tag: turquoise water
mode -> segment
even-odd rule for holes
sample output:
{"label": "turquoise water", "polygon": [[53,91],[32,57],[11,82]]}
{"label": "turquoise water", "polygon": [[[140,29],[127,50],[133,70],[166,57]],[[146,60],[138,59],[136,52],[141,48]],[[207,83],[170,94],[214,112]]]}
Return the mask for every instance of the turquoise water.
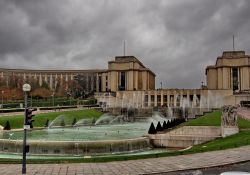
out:
{"label": "turquoise water", "polygon": [[[111,140],[117,140],[133,138],[140,137],[146,134],[147,134],[148,129],[149,127],[149,123],[146,123],[136,122],[134,123],[129,123],[110,125],[85,126],[78,127],[64,128],[58,128],[38,130],[30,130],[27,132],[27,136],[28,140],[43,140],[64,141],[88,141]],[[2,138],[7,139],[15,140],[19,140],[23,138],[23,132],[21,131],[12,132],[14,131],[8,131],[3,134]]]}

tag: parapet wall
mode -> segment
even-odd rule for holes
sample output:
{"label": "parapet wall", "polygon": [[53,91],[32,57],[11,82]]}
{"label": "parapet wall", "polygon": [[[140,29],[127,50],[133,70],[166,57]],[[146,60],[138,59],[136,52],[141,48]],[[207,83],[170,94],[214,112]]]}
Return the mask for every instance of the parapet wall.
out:
{"label": "parapet wall", "polygon": [[185,148],[190,146],[199,144],[213,140],[219,137],[221,137],[221,127],[207,126],[186,126],[179,128],[166,133],[158,134],[149,136],[152,144],[156,147],[168,147]]}
{"label": "parapet wall", "polygon": [[[26,143],[30,146],[29,150],[29,154],[33,154],[62,155],[93,155],[106,153],[129,152],[133,151],[137,151],[150,148],[149,139],[146,137],[141,137],[139,138],[119,140],[94,141],[53,141],[31,140]],[[23,140],[16,140],[0,139],[0,152],[22,153],[22,148]]]}

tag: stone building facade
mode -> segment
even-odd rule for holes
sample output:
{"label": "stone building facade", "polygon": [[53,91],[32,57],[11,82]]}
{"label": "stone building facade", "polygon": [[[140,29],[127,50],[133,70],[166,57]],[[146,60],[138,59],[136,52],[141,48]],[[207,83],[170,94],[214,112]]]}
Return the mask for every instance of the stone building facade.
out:
{"label": "stone building facade", "polygon": [[146,108],[149,107],[158,107],[162,106],[169,107],[187,107],[210,108],[215,108],[220,107],[225,104],[238,104],[243,100],[250,100],[250,56],[246,55],[244,51],[226,51],[216,60],[216,64],[206,68],[207,82],[207,86],[195,89],[159,89],[155,90],[155,75],[150,69],[146,67],[134,56],[118,56],[113,60],[108,62],[108,69],[84,70],[35,70],[13,69],[0,69],[0,78],[6,82],[6,87],[10,82],[11,76],[22,77],[27,83],[30,80],[38,80],[40,87],[44,81],[48,84],[50,89],[53,89],[58,83],[63,81],[67,83],[75,79],[76,75],[81,75],[86,81],[85,91],[89,91],[96,92],[95,95],[99,102],[104,102],[108,107],[127,106],[134,106]]}
{"label": "stone building facade", "polygon": [[202,86],[201,88],[193,89],[158,89],[156,90],[150,89],[142,91],[116,91],[116,98],[111,97],[107,98],[110,94],[96,94],[96,97],[101,101],[108,101],[107,105],[111,107],[114,106],[136,106],[144,108],[161,107],[163,106],[168,107],[179,107],[186,108],[184,107],[201,108],[207,109],[210,108],[218,108],[226,104],[230,104],[233,105],[238,104],[242,101],[250,101],[250,56],[246,55],[244,51],[225,51],[221,56],[216,59],[216,64],[212,66],[208,66],[205,71],[207,76],[207,86]]}
{"label": "stone building facade", "polygon": [[244,51],[225,51],[227,52],[223,52],[222,56],[218,57],[216,61],[216,64],[212,66],[208,66],[206,69],[207,81],[207,88],[209,89],[228,90],[232,90],[237,93],[242,92],[246,92],[250,90],[250,56],[246,55]]}
{"label": "stone building facade", "polygon": [[36,80],[41,87],[44,81],[47,84],[51,90],[54,89],[59,82],[65,82],[66,84],[72,80],[74,80],[76,75],[79,75],[85,79],[86,81],[85,91],[102,92],[119,91],[148,90],[153,90],[155,87],[155,74],[149,69],[144,66],[136,57],[132,56],[117,56],[114,61],[108,61],[108,69],[82,70],[40,70],[18,69],[12,69],[0,68],[0,78],[5,82],[4,84],[8,87],[11,82],[12,77],[22,78],[24,82],[30,82]]}

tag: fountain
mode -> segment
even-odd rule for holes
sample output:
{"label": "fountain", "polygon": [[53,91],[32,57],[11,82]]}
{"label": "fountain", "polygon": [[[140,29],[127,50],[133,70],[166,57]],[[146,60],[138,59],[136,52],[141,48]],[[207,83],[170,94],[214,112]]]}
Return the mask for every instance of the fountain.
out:
{"label": "fountain", "polygon": [[[162,123],[168,120],[158,113],[154,113],[152,117],[147,117],[136,119],[135,115],[137,110],[130,107],[127,111],[127,115],[117,115],[115,116],[109,113],[104,113],[100,118],[95,121],[93,118],[87,119],[82,119],[76,122],[74,126],[72,126],[72,121],[65,116],[61,115],[55,118],[46,129],[30,130],[28,132],[28,145],[30,146],[29,153],[31,155],[95,155],[106,154],[123,153],[143,151],[151,148],[149,138],[145,136],[152,121],[156,123],[160,121]],[[23,133],[19,131],[13,131],[9,132],[5,132],[0,140],[0,152],[18,153],[22,153],[22,141]]]}

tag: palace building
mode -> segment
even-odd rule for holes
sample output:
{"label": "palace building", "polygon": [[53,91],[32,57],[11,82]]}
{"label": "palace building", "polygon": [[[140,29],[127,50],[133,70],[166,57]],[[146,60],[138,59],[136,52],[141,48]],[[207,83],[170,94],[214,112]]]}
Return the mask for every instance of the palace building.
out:
{"label": "palace building", "polygon": [[227,90],[229,89],[234,91],[235,92],[242,92],[249,91],[250,89],[250,57],[249,55],[245,55],[245,51],[225,51],[227,52],[223,52],[222,56],[218,57],[216,61],[216,64],[212,66],[208,66],[206,69],[207,81],[207,88],[210,89]]}
{"label": "palace building", "polygon": [[[97,94],[96,97],[101,101],[108,101],[107,105],[112,107],[113,106],[124,106],[124,104],[132,104],[132,106],[140,106],[145,108],[150,107],[160,107],[164,106],[169,107],[179,107],[206,108],[218,108],[226,104],[234,105],[238,104],[242,101],[250,101],[250,56],[246,55],[244,51],[225,51],[222,55],[217,58],[215,65],[208,66],[205,71],[207,78],[207,85],[201,87],[196,89],[150,89],[142,91],[116,91],[116,97],[103,98],[103,94]],[[108,96],[107,94],[104,96]]]}
{"label": "palace building", "polygon": [[100,103],[112,107],[124,106],[128,105],[146,108],[151,107],[160,107],[164,106],[169,107],[185,107],[210,108],[216,108],[226,104],[238,104],[242,101],[250,101],[250,56],[246,55],[244,51],[225,51],[222,55],[217,58],[215,65],[208,66],[205,71],[207,78],[207,85],[196,89],[155,89],[155,74],[134,56],[116,56],[114,60],[108,62],[108,69],[80,70],[39,70],[17,69],[8,69],[0,68],[0,77],[7,87],[13,76],[21,78],[26,82],[30,82],[32,80],[36,80],[41,87],[44,82],[46,82],[52,91],[58,83],[65,82],[66,84],[73,80],[79,75],[85,79],[85,91],[90,92],[95,92],[95,96]]}
{"label": "palace building", "polygon": [[74,79],[76,75],[81,75],[85,80],[86,84],[85,91],[90,92],[90,91],[97,92],[106,92],[142,90],[151,90],[155,89],[155,75],[150,69],[145,67],[136,57],[132,56],[117,56],[114,61],[108,61],[108,69],[81,70],[40,70],[18,69],[12,69],[0,68],[0,78],[5,82],[5,86],[9,86],[10,82],[14,77],[21,78],[26,82],[30,82],[36,80],[41,87],[43,83],[49,84],[48,85],[51,90],[55,88],[58,83],[63,82],[67,83]]}

